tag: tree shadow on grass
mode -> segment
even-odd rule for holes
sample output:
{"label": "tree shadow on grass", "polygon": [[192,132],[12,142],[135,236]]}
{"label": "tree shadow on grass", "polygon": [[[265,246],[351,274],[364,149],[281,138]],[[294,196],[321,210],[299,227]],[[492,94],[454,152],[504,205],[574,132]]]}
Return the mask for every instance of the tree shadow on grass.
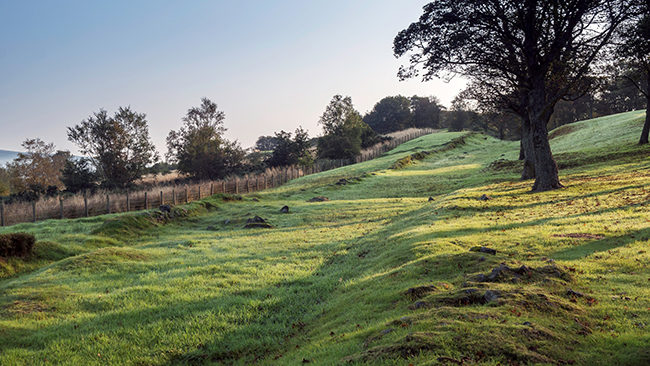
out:
{"label": "tree shadow on grass", "polygon": [[595,253],[602,252],[621,247],[634,242],[639,241],[650,240],[650,228],[649,228],[622,235],[590,241],[590,242],[558,251],[552,254],[552,257],[556,259],[567,260],[575,260],[580,259]]}

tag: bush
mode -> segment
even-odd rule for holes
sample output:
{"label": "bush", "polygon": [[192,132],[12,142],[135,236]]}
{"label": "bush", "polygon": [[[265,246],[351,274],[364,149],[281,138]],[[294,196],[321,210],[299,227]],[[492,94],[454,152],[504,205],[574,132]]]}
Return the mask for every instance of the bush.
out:
{"label": "bush", "polygon": [[0,234],[0,256],[5,257],[23,257],[31,254],[36,240],[34,235],[26,233],[10,233],[8,234]]}

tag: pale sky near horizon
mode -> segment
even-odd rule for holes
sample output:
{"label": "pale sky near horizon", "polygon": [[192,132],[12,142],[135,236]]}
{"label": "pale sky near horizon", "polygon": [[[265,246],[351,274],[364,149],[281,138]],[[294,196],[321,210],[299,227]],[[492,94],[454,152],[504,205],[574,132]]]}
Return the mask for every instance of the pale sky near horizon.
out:
{"label": "pale sky near horizon", "polygon": [[382,97],[390,95],[436,95],[447,106],[464,84],[461,78],[448,83],[438,80],[423,83],[418,79],[400,82],[396,76],[399,65],[407,61],[394,59],[391,44],[396,34],[418,18],[426,0],[365,0],[189,1],[18,1],[0,0],[0,149],[17,150],[25,138],[38,137],[56,144],[58,149],[78,150],[66,139],[66,127],[74,125],[102,107],[113,113],[119,106],[130,106],[136,111],[146,113],[152,138],[162,155],[166,151],[165,138],[170,130],[178,128],[187,109],[200,103],[200,98],[209,97],[226,113],[227,138],[239,140],[244,147],[251,147],[259,135],[270,135],[282,129],[292,131],[300,124],[313,136],[320,135],[317,120],[334,94],[350,95],[359,112],[366,113]]}

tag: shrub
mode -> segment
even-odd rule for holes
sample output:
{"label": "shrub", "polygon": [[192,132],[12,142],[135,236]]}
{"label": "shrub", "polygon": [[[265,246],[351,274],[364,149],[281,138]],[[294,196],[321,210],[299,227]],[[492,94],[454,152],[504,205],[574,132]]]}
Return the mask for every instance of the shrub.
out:
{"label": "shrub", "polygon": [[34,235],[26,233],[9,233],[7,234],[0,234],[0,256],[7,257],[23,257],[31,254],[36,240]]}

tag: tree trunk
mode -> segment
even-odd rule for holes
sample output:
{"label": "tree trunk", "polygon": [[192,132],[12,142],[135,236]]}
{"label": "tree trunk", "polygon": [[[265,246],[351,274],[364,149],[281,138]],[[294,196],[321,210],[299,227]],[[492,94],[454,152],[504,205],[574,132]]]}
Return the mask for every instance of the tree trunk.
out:
{"label": "tree trunk", "polygon": [[534,155],[534,150],[531,142],[530,125],[529,121],[522,121],[522,131],[520,145],[520,160],[524,160],[523,172],[522,170],[521,180],[527,180],[536,178],[535,172]]}
{"label": "tree trunk", "polygon": [[[650,93],[648,93],[646,97],[647,100],[646,105],[646,116],[645,121],[639,142],[639,144],[647,144],[648,142],[650,131]],[[650,85],[650,78],[649,76],[648,85]]]}
{"label": "tree trunk", "polygon": [[528,135],[530,140],[529,145],[532,145],[534,159],[533,157],[535,176],[535,182],[532,190],[536,192],[546,191],[561,188],[563,187],[559,180],[559,174],[557,165],[552,155],[551,149],[549,144],[547,127],[548,119],[537,117],[533,117],[531,120],[530,130]]}

